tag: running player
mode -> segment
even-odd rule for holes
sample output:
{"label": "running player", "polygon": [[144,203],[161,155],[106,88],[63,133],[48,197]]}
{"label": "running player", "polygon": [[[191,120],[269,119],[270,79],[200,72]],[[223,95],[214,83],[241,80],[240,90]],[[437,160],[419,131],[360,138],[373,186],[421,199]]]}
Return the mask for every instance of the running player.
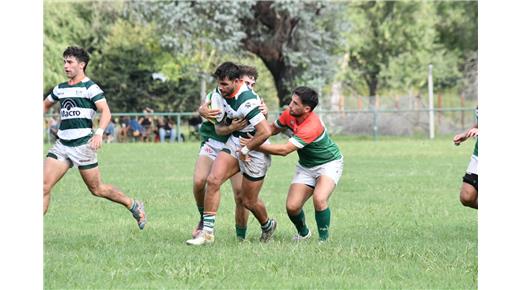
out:
{"label": "running player", "polygon": [[[463,177],[463,182],[461,186],[460,193],[460,200],[463,205],[471,208],[478,209],[478,140],[477,138],[474,148],[466,173]],[[469,129],[465,132],[454,136],[453,141],[455,145],[459,145],[466,140],[471,137],[478,138],[478,108],[475,110],[475,114],[477,122]]]}
{"label": "running player", "polygon": [[[102,197],[122,205],[129,209],[142,231],[147,221],[143,203],[128,197],[121,191],[112,185],[102,183],[98,166],[96,150],[101,148],[103,134],[111,118],[111,113],[103,92],[99,87],[84,74],[89,61],[89,55],[83,48],[75,47],[68,47],[63,54],[65,72],[69,80],[56,86],[43,103],[43,110],[45,114],[52,106],[59,102],[61,106],[60,112],[61,120],[58,132],[58,139],[53,147],[48,152],[44,165],[43,198],[44,202],[43,207],[44,216],[48,209],[53,186],[63,177],[70,167],[74,166],[78,167],[80,174],[91,193],[95,196]],[[96,111],[100,112],[99,127],[93,132],[93,121]]]}

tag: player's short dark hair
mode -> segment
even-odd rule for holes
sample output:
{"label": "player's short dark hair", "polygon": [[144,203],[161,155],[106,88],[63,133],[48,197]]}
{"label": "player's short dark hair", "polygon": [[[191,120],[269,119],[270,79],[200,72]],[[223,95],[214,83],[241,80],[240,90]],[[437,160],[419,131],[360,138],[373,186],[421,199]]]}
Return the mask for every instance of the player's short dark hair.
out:
{"label": "player's short dark hair", "polygon": [[245,76],[245,75],[254,78],[256,81],[258,78],[258,72],[255,67],[246,65],[239,65],[240,73],[240,77]]}
{"label": "player's short dark hair", "polygon": [[90,58],[89,55],[86,50],[80,47],[72,46],[70,46],[66,48],[66,49],[63,53],[63,57],[71,56],[75,57],[78,61],[79,62],[83,62],[86,64],[85,65],[83,69],[85,72]]}
{"label": "player's short dark hair", "polygon": [[308,87],[302,86],[299,87],[295,88],[293,91],[293,95],[297,95],[301,100],[303,105],[306,105],[310,107],[312,112],[319,103],[318,97],[318,93],[313,89]]}
{"label": "player's short dark hair", "polygon": [[226,78],[227,76],[229,80],[232,80],[237,79],[241,77],[239,66],[231,62],[225,62],[220,65],[217,68],[213,75],[218,80],[222,80]]}

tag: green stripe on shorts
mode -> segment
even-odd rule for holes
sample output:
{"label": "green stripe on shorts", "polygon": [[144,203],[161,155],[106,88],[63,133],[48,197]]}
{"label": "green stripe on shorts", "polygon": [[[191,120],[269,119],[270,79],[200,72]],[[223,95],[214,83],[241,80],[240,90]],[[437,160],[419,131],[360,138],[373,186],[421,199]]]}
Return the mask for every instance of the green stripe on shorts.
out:
{"label": "green stripe on shorts", "polygon": [[86,165],[78,166],[78,169],[81,170],[85,170],[97,167],[98,165],[97,161],[96,163],[88,165]]}

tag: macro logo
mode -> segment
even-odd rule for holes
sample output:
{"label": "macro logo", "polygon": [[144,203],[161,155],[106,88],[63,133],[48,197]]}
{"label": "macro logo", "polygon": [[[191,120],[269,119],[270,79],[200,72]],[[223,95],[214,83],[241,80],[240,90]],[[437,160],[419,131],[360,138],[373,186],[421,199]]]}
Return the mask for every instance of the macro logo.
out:
{"label": "macro logo", "polygon": [[62,104],[61,117],[72,117],[81,115],[79,110],[75,110],[73,109],[77,107],[74,101],[70,99],[66,99]]}

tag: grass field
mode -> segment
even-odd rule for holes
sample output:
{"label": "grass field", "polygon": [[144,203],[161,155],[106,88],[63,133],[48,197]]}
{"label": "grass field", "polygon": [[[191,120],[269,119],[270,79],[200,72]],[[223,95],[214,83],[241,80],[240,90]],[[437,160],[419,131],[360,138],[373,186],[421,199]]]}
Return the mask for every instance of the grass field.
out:
{"label": "grass field", "polygon": [[[234,225],[234,203],[229,184],[225,185],[216,223],[216,242],[213,246],[191,247],[184,245],[199,217],[191,192],[193,167],[198,151],[198,143],[171,144],[106,144],[98,154],[103,180],[117,186],[129,195],[145,201],[149,224],[140,232],[130,213],[122,207],[103,199],[92,197],[84,185],[76,169],[71,170],[54,189],[49,211],[44,219],[44,285],[46,289],[144,289],[148,288],[211,289],[244,289],[253,288],[276,289],[369,289],[379,288],[424,289],[477,289],[477,211],[462,206],[458,200],[459,185],[473,148],[473,141],[455,148],[448,138],[431,140],[381,138],[379,142],[335,138],[346,159],[343,176],[330,201],[332,216],[330,242],[319,245],[316,236],[304,243],[292,243],[291,238],[295,231],[285,212],[285,198],[297,158],[296,153],[286,157],[274,157],[261,194],[271,216],[278,219],[279,225],[273,241],[267,244],[259,243],[260,229],[254,217],[250,216],[247,242],[240,243],[235,240]],[[305,206],[307,221],[312,231],[316,233],[312,202]]]}

